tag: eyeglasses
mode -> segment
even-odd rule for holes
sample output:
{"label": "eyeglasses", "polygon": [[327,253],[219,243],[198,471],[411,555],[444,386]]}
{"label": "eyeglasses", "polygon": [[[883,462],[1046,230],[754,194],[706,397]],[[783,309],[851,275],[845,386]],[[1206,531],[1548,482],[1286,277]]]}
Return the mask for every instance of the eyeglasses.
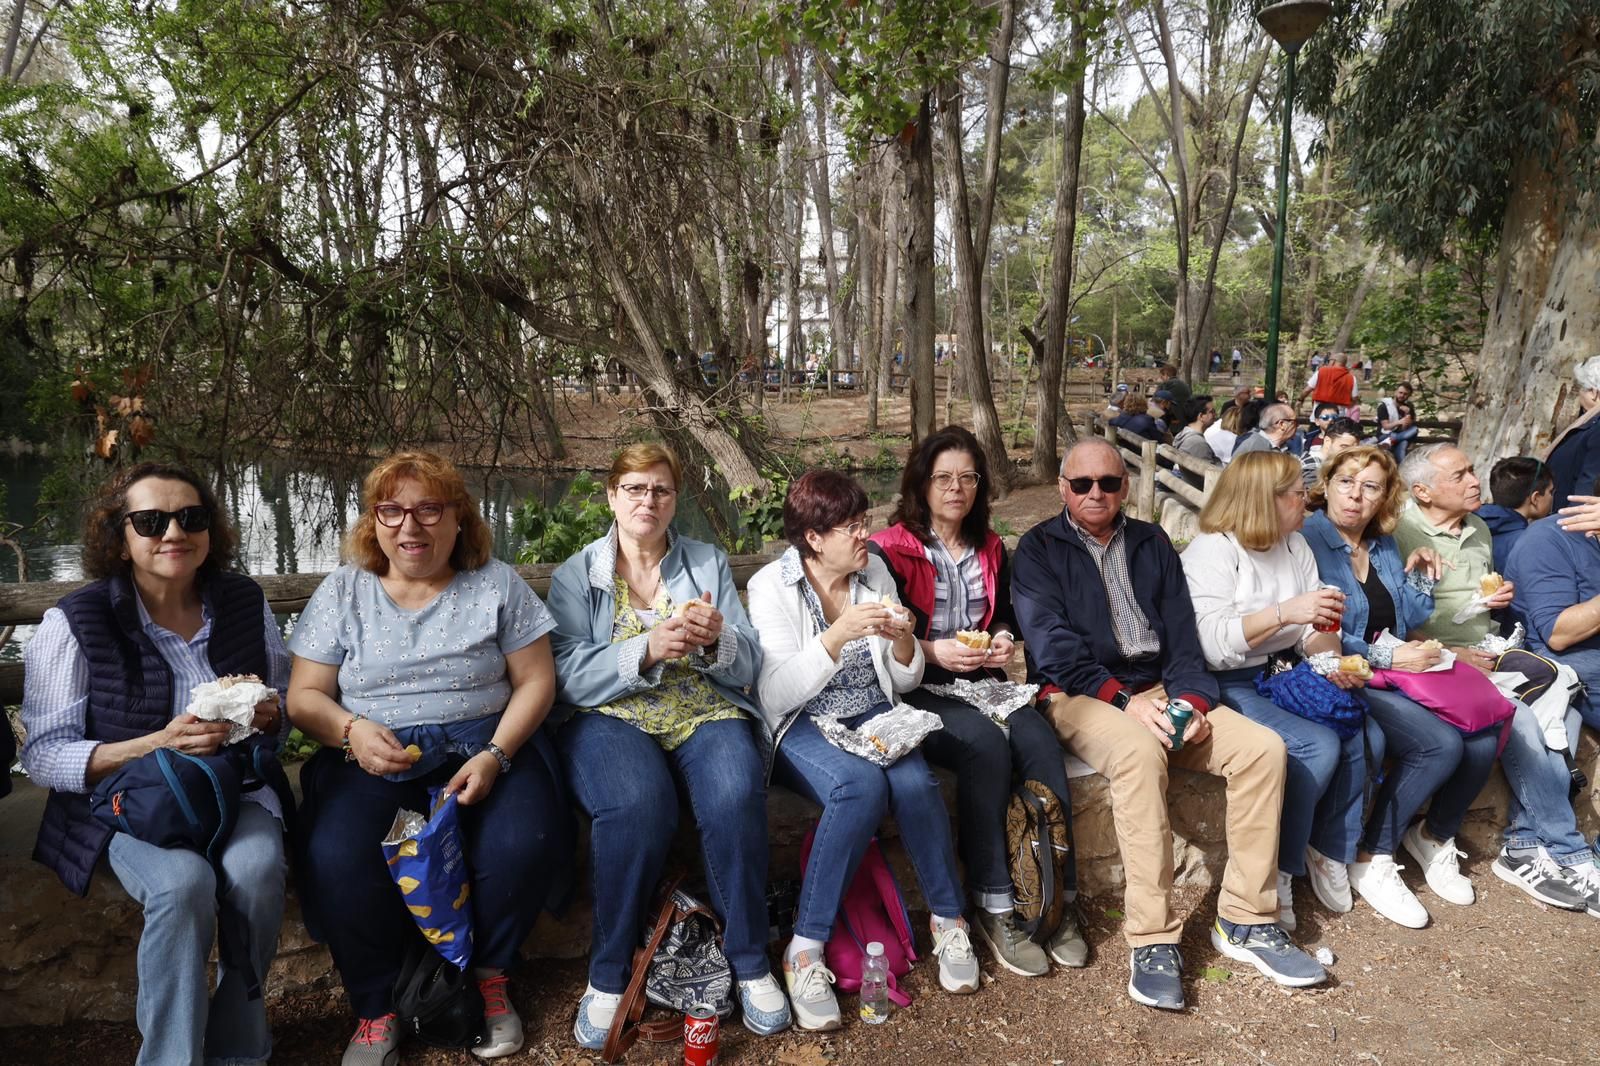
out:
{"label": "eyeglasses", "polygon": [[1109,494],[1113,494],[1122,490],[1126,477],[1122,475],[1108,475],[1095,478],[1090,477],[1062,478],[1073,493],[1080,496],[1088,494],[1094,485],[1098,485],[1102,492]]}
{"label": "eyeglasses", "polygon": [[639,483],[624,483],[618,485],[618,490],[628,499],[632,501],[639,501],[644,499],[648,496],[658,502],[663,502],[675,496],[678,491],[674,488],[663,486],[655,486]]}
{"label": "eyeglasses", "polygon": [[932,475],[929,480],[934,487],[942,491],[948,490],[958,484],[963,489],[971,489],[977,486],[982,478],[976,471],[966,471],[958,475],[947,472],[942,472]]}
{"label": "eyeglasses", "polygon": [[174,511],[147,509],[128,512],[124,517],[132,526],[137,535],[147,538],[159,538],[165,535],[171,521],[176,519],[181,530],[187,533],[197,533],[206,531],[210,528],[212,517],[210,510],[202,505],[190,505]]}
{"label": "eyeglasses", "polygon": [[1348,496],[1356,494],[1358,489],[1361,496],[1369,500],[1375,500],[1381,497],[1385,490],[1386,486],[1380,483],[1372,482],[1357,482],[1355,478],[1348,476],[1339,476],[1331,479],[1330,483],[1334,490],[1340,494]]}
{"label": "eyeglasses", "polygon": [[1286,424],[1292,426],[1297,426],[1299,422],[1298,417],[1290,417],[1286,418],[1280,418],[1273,421],[1269,428],[1275,429]]}
{"label": "eyeglasses", "polygon": [[852,538],[860,539],[866,537],[870,530],[870,524],[864,520],[858,520],[847,525],[831,527],[833,531],[841,532]]}
{"label": "eyeglasses", "polygon": [[392,503],[375,504],[373,511],[378,522],[386,527],[394,528],[402,525],[407,516],[413,516],[420,525],[433,526],[440,522],[446,509],[450,505],[434,501],[426,501],[411,508]]}

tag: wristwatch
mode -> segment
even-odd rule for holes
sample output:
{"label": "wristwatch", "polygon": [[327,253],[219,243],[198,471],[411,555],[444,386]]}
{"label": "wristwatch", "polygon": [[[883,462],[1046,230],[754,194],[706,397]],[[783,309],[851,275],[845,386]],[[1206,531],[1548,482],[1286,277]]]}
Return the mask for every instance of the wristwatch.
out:
{"label": "wristwatch", "polygon": [[502,775],[511,771],[511,759],[497,744],[490,742],[484,747],[483,751],[491,755],[498,761]]}
{"label": "wristwatch", "polygon": [[1121,689],[1111,697],[1110,703],[1120,711],[1125,711],[1132,698],[1132,693],[1127,689]]}

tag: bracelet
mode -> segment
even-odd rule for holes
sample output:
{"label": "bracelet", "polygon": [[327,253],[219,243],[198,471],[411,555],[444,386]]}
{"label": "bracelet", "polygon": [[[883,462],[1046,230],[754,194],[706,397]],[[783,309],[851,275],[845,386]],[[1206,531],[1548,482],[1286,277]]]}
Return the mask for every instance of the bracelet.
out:
{"label": "bracelet", "polygon": [[511,760],[501,747],[491,741],[484,747],[483,751],[491,755],[497,760],[502,774],[509,773],[511,769]]}
{"label": "bracelet", "polygon": [[340,745],[345,761],[350,762],[356,761],[356,756],[351,746],[350,737],[351,730],[357,721],[361,720],[361,716],[352,714],[343,727]]}
{"label": "bracelet", "polygon": [[1275,603],[1274,607],[1276,623],[1279,628],[1282,628],[1284,624],[1281,615],[1281,603]]}

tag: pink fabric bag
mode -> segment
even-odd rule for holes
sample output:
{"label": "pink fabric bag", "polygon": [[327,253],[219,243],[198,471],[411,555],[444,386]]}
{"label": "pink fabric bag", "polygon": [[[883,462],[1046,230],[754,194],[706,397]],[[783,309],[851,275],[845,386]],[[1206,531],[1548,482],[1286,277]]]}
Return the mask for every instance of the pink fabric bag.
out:
{"label": "pink fabric bag", "polygon": [[[906,904],[874,838],[870,843],[842,900],[830,937],[824,947],[825,962],[835,976],[839,991],[859,994],[867,944],[874,941],[883,943],[888,969],[888,997],[900,1007],[909,1006],[912,998],[898,987],[897,979],[909,973],[916,957]],[[802,876],[808,865],[815,832],[814,826],[803,840],[801,854]]]}
{"label": "pink fabric bag", "polygon": [[1376,688],[1397,690],[1464,734],[1472,734],[1501,725],[1500,749],[1504,748],[1515,707],[1486,676],[1470,665],[1457,661],[1448,670],[1417,672],[1389,669],[1374,669],[1369,685]]}

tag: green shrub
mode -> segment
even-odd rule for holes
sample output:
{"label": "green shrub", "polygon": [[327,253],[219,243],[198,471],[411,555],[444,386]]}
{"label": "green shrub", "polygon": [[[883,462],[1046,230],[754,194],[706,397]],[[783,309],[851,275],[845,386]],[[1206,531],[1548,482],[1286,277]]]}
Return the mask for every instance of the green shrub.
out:
{"label": "green shrub", "polygon": [[603,497],[604,484],[586,471],[576,477],[562,498],[548,505],[537,499],[526,500],[512,515],[511,533],[523,542],[517,553],[518,563],[562,562],[607,531],[612,523],[612,514]]}

